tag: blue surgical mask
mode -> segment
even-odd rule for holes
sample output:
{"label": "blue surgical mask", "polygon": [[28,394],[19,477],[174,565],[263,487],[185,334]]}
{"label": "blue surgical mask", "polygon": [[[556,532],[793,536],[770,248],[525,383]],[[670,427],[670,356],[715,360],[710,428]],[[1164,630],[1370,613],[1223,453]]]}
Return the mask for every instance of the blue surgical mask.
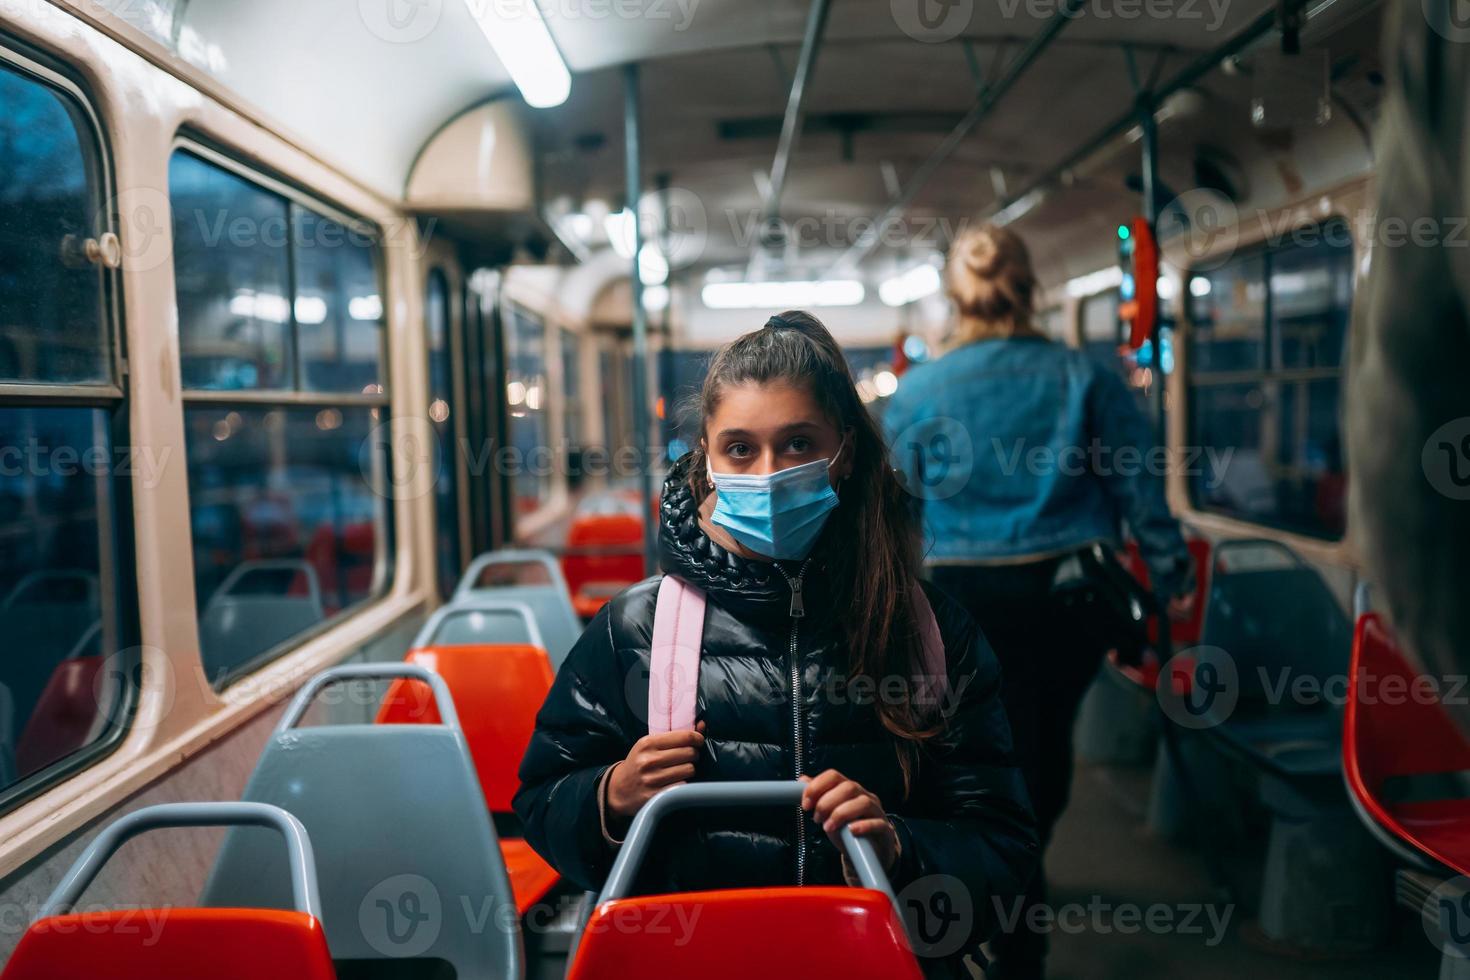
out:
{"label": "blue surgical mask", "polygon": [[831,460],[823,459],[765,475],[723,474],[709,470],[709,476],[717,491],[716,503],[711,520],[717,525],[724,528],[741,544],[752,552],[775,559],[792,560],[806,558],[826,522],[827,516],[838,504],[838,497],[831,485],[829,474]]}

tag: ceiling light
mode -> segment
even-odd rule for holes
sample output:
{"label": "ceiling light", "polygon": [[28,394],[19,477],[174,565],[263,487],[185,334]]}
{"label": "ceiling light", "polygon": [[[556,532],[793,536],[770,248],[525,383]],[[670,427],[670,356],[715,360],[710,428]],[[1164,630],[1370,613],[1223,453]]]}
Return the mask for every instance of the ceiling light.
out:
{"label": "ceiling light", "polygon": [[1123,270],[1117,266],[1110,266],[1089,274],[1074,278],[1066,283],[1065,292],[1070,297],[1079,298],[1088,296],[1121,286],[1123,282]]}
{"label": "ceiling light", "polygon": [[535,0],[515,5],[514,11],[505,17],[495,15],[505,6],[488,0],[465,0],[466,5],[528,105],[537,108],[548,108],[562,104],[569,95],[571,81],[569,71],[548,30]]}
{"label": "ceiling light", "polygon": [[921,264],[899,275],[884,281],[879,288],[879,297],[885,305],[896,307],[903,306],[938,292],[941,286],[940,272],[932,264]]}
{"label": "ceiling light", "polygon": [[834,280],[768,282],[710,282],[703,287],[701,297],[705,306],[712,309],[744,309],[767,308],[773,310],[813,307],[831,307],[854,306],[862,303],[866,294],[863,284],[855,280],[839,279]]}
{"label": "ceiling light", "polygon": [[651,285],[642,292],[643,307],[650,312],[660,312],[667,308],[670,302],[670,291],[666,285]]}

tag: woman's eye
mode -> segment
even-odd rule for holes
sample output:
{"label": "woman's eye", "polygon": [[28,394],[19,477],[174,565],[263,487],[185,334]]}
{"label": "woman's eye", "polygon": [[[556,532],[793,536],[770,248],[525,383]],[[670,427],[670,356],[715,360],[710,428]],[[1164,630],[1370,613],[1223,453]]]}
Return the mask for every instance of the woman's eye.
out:
{"label": "woman's eye", "polygon": [[726,454],[732,458],[738,459],[745,458],[749,453],[749,448],[746,444],[740,443],[731,443],[725,450]]}
{"label": "woman's eye", "polygon": [[802,437],[794,437],[788,444],[788,448],[790,452],[798,454],[805,454],[811,450],[811,442],[808,438]]}

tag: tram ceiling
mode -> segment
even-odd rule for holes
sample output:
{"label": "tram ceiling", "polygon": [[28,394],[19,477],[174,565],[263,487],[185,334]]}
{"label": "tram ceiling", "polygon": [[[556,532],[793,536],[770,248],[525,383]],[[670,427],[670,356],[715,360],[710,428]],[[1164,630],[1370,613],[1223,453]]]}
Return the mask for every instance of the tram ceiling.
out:
{"label": "tram ceiling", "polygon": [[[536,131],[543,200],[623,206],[621,64],[640,62],[644,126],[643,187],[652,188],[659,173],[702,203],[711,229],[703,263],[740,262],[749,252],[748,228],[761,215],[812,6],[807,0],[539,0],[544,18],[573,75],[571,97],[561,106],[526,113]],[[469,5],[497,0],[432,0],[414,7],[434,16],[386,38],[358,0],[192,1],[175,6],[174,36],[186,36],[214,75],[322,155],[390,196],[401,196],[415,154],[440,127],[468,107],[515,91],[476,27]],[[995,80],[1055,16],[1061,0],[985,0],[944,6],[964,19],[927,26],[896,0],[846,0],[833,6],[822,31],[819,61],[801,101],[801,141],[790,158],[778,212],[788,222],[881,214],[942,138],[975,102],[977,89]],[[1080,0],[1081,11],[907,203],[904,213],[918,220],[973,217],[1042,179],[1101,122],[1127,111],[1135,96],[1121,51],[1129,45],[1142,65],[1168,80],[1277,5],[1277,0]],[[1210,99],[1210,125],[1221,138],[1251,137],[1245,113],[1249,85],[1213,74],[1196,82]],[[827,262],[852,245],[850,228],[822,235],[810,258]],[[1336,0],[1332,7],[1362,7],[1360,0]],[[1104,178],[1123,193],[1122,173]],[[876,259],[901,260],[886,247]]]}
{"label": "tram ceiling", "polygon": [[[1164,108],[1168,121],[1162,132],[1166,174],[1181,190],[1197,184],[1197,151],[1236,147],[1246,154],[1275,134],[1264,134],[1250,125],[1250,74],[1191,70],[1205,62],[1218,67],[1220,47],[1278,8],[1274,2],[1231,4],[1232,18],[1219,33],[1175,28],[1173,35],[1100,39],[1084,15],[1052,42],[968,137],[960,139],[900,210],[915,240],[873,250],[871,262],[906,263],[930,245],[924,231],[995,211],[1050,175],[1102,121],[1133,113],[1137,94],[1124,50],[1132,52],[1140,77],[1167,81],[1191,74]],[[1013,36],[928,45],[911,40],[842,38],[839,25],[847,6],[836,7],[806,98],[799,151],[792,161],[779,213],[802,245],[777,272],[826,271],[871,220],[891,207],[897,194],[975,101],[976,87],[995,81],[1022,49]],[[777,145],[796,47],[779,48],[784,73],[773,63],[770,46],[732,47],[691,56],[668,56],[643,66],[645,188],[660,174],[697,199],[707,226],[704,265],[734,265],[745,259],[759,226],[772,152]],[[547,148],[545,191],[577,208],[589,200],[619,207],[618,87],[594,73],[563,107],[537,116]],[[1136,208],[1137,149],[1125,154],[1098,141],[1069,168],[1089,186],[1112,192],[1116,208]],[[1347,42],[1376,54],[1377,33],[1371,20]],[[1335,0],[1336,13],[1371,8],[1374,3]]]}

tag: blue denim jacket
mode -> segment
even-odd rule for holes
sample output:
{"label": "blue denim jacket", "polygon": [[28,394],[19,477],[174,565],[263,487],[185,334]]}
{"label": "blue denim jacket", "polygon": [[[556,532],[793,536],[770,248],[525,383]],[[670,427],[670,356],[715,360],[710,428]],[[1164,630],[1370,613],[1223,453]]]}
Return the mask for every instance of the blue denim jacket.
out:
{"label": "blue denim jacket", "polygon": [[922,504],[931,563],[1002,563],[1062,554],[1098,540],[1118,545],[1124,523],[1139,544],[1157,593],[1167,596],[1183,591],[1192,580],[1192,566],[1179,526],[1168,510],[1164,490],[1165,453],[1153,445],[1149,424],[1121,379],[1081,352],[1035,337],[976,341],[906,373],[883,415],[896,470]]}

